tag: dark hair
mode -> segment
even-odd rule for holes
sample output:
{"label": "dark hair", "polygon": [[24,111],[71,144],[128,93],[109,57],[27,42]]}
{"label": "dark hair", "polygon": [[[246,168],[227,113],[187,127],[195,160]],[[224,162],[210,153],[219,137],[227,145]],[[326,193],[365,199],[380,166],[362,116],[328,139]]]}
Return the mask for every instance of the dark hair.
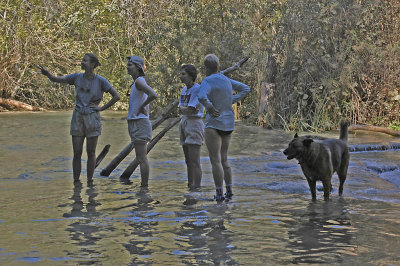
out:
{"label": "dark hair", "polygon": [[198,72],[197,71],[196,67],[194,65],[190,64],[186,64],[181,66],[181,70],[185,70],[189,75],[190,76],[191,76],[193,81],[195,81],[197,77]]}
{"label": "dark hair", "polygon": [[95,63],[94,69],[95,67],[96,69],[96,67],[101,65],[99,61],[97,56],[93,53],[88,53],[84,54],[86,55],[91,59],[89,60],[93,63]]}

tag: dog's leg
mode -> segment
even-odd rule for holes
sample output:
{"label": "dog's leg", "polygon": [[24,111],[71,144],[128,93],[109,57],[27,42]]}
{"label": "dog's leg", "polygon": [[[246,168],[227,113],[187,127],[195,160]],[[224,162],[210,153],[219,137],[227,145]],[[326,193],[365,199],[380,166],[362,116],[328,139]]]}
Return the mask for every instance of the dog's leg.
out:
{"label": "dog's leg", "polygon": [[315,201],[316,199],[316,181],[314,180],[312,180],[308,178],[307,179],[311,193],[312,197],[312,200]]}
{"label": "dog's leg", "polygon": [[339,179],[340,183],[339,188],[339,196],[342,196],[343,192],[343,188],[347,175],[348,168],[349,162],[349,156],[350,158],[349,152],[345,152],[342,156],[341,166],[337,172]]}
{"label": "dog's leg", "polygon": [[324,200],[326,201],[329,200],[329,195],[332,187],[330,178],[326,177],[327,178],[324,178],[322,183],[323,183],[324,196]]}

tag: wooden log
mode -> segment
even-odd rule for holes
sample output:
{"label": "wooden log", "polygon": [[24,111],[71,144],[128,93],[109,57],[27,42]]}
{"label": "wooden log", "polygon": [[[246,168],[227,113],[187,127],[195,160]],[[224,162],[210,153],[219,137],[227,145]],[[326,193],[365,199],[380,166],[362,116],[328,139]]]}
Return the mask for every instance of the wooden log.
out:
{"label": "wooden log", "polygon": [[348,148],[350,152],[359,152],[378,151],[395,150],[399,150],[400,148],[400,143],[390,143],[389,145],[383,144],[363,144],[349,145]]}
{"label": "wooden log", "polygon": [[[134,148],[134,144],[132,141],[101,171],[100,175],[105,176],[109,176],[114,169],[125,159]],[[167,107],[152,123],[152,130],[156,129],[159,125],[167,119],[172,111],[178,106],[179,100],[177,99],[168,106]]]}
{"label": "wooden log", "polygon": [[0,105],[8,110],[15,110],[34,111],[45,111],[45,109],[27,104],[26,103],[10,99],[0,98]]}
{"label": "wooden log", "polygon": [[108,153],[110,148],[110,144],[107,144],[103,149],[99,155],[97,156],[96,161],[95,168],[97,168],[97,167],[101,162],[107,154]]}
{"label": "wooden log", "polygon": [[134,144],[135,143],[131,142],[104,168],[100,173],[101,176],[109,176],[111,173],[120,163],[134,148]]}
{"label": "wooden log", "polygon": [[[155,145],[165,134],[168,131],[178,123],[180,122],[181,118],[182,117],[177,117],[172,120],[172,122],[154,137],[149,143],[147,147],[147,153],[151,152],[150,151]],[[119,178],[124,179],[129,179],[132,174],[136,169],[139,164],[139,162],[136,157],[129,165]]]}
{"label": "wooden log", "polygon": [[382,127],[366,125],[352,125],[347,129],[350,131],[362,130],[383,133],[390,135],[399,137],[400,136],[400,132],[386,128]]}
{"label": "wooden log", "polygon": [[152,129],[154,130],[156,128],[163,122],[167,119],[172,111],[176,109],[179,103],[179,99],[176,99],[175,101],[168,105],[164,111],[160,114],[158,118],[155,119],[152,123]]}

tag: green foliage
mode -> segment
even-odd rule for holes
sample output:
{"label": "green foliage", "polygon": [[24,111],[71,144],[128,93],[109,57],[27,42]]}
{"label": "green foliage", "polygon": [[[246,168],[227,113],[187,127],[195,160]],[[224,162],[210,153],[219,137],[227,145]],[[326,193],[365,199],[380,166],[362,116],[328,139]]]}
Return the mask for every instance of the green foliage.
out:
{"label": "green foliage", "polygon": [[[123,98],[112,108],[122,110],[127,110],[126,91],[131,83],[131,77],[127,75],[125,57],[134,54],[142,56],[145,60],[148,83],[155,89],[160,97],[151,108],[153,115],[177,98],[182,87],[178,77],[180,65],[191,62],[199,68],[206,53],[214,53],[220,57],[222,69],[230,66],[245,56],[250,56],[250,60],[239,70],[229,76],[250,85],[253,92],[237,106],[237,116],[261,126],[284,128],[288,130],[323,130],[335,128],[342,117],[347,117],[354,123],[372,123],[383,126],[399,124],[400,76],[399,60],[400,56],[400,1],[356,0],[329,0],[325,1],[307,0],[251,0],[211,1],[207,0],[167,1],[127,0],[118,1],[106,0],[92,0],[84,1],[23,0],[19,1],[1,1],[0,6],[0,75],[1,97],[12,98],[47,108],[71,108],[74,104],[74,88],[52,83],[38,73],[32,64],[42,64],[58,75],[80,72],[79,63],[85,52],[95,52],[103,65],[96,71],[108,79]],[[260,103],[264,87],[273,83],[273,93],[269,94],[267,110],[260,110]],[[200,72],[198,83],[205,75]]]}

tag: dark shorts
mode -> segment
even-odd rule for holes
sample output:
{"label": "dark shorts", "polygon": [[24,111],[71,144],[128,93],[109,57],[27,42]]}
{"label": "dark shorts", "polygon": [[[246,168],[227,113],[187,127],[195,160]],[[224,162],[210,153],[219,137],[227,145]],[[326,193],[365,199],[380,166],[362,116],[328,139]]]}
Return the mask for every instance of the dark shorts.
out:
{"label": "dark shorts", "polygon": [[229,135],[234,131],[225,131],[216,129],[217,132],[220,136],[224,136]]}

